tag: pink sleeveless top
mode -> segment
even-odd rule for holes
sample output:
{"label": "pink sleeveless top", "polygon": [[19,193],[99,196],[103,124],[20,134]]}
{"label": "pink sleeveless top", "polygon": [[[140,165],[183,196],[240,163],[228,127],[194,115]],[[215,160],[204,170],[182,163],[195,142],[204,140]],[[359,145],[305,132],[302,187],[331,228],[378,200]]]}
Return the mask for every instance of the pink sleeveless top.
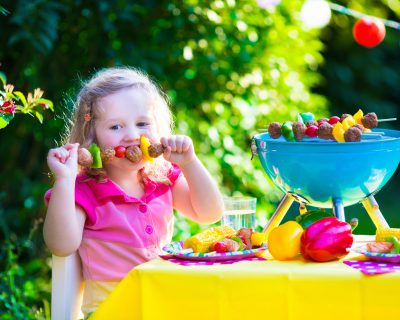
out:
{"label": "pink sleeveless top", "polygon": [[[113,181],[97,182],[84,175],[79,175],[76,180],[75,191],[75,203],[85,211],[87,216],[84,228],[82,241],[78,251],[82,261],[83,276],[86,282],[111,282],[115,283],[123,279],[133,267],[155,258],[162,252],[161,248],[172,241],[174,219],[172,201],[172,187],[182,171],[174,164],[167,176],[172,183],[168,185],[147,180],[144,182],[145,192],[141,198],[130,197],[117,185]],[[49,201],[51,194],[51,189],[45,193],[45,201]]]}

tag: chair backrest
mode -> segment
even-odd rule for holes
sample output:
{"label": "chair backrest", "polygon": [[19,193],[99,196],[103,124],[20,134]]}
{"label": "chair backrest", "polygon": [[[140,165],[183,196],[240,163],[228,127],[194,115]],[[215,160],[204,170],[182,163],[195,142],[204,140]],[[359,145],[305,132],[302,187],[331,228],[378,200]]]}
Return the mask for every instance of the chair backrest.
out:
{"label": "chair backrest", "polygon": [[74,320],[83,318],[81,311],[82,300],[83,296],[83,281],[80,257],[77,252],[69,256],[65,257],[52,256],[52,288],[51,311],[51,320]]}

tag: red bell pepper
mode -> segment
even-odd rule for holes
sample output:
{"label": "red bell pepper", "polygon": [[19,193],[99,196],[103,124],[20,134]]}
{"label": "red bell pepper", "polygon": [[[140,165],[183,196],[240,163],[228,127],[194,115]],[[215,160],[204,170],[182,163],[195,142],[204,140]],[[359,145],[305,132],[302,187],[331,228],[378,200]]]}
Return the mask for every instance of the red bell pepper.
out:
{"label": "red bell pepper", "polygon": [[347,253],[346,249],[352,246],[353,241],[352,228],[348,223],[341,221],[334,217],[327,217],[315,222],[305,229],[301,238],[301,252],[304,258],[322,262],[338,259],[346,255]]}

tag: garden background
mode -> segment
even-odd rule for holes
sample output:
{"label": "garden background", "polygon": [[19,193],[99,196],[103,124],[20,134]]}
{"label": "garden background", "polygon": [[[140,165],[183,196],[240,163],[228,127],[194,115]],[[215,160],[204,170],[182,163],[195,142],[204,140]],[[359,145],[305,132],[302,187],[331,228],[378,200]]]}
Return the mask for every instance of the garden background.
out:
{"label": "garden background", "polygon": [[[399,99],[400,29],[386,28],[386,38],[378,47],[368,49],[357,44],[351,34],[356,18],[333,11],[329,25],[321,29],[304,29],[298,16],[304,1],[282,0],[280,4],[265,9],[255,1],[199,1],[195,0],[175,1],[156,0],[140,1],[115,0],[101,1],[66,0],[62,1],[28,0],[7,0],[0,3],[0,73],[21,92],[28,92],[40,87],[54,104],[54,112],[43,110],[44,119],[42,124],[33,117],[18,114],[0,133],[0,319],[49,319],[50,287],[50,254],[42,241],[42,225],[45,214],[43,194],[52,185],[45,159],[48,149],[60,143],[80,83],[101,68],[119,65],[136,66],[148,72],[169,95],[176,122],[176,132],[192,136],[199,157],[215,178],[224,194],[253,196],[258,198],[257,223],[263,226],[283,195],[268,182],[257,158],[250,161],[250,138],[271,122],[296,119],[297,113],[309,111],[320,117],[356,112],[361,107],[365,113],[375,111],[380,118],[400,117]],[[384,19],[400,20],[400,0],[358,0],[335,2],[349,8]],[[396,202],[400,189],[399,168],[389,183],[375,196],[391,227],[400,227],[399,206]],[[373,225],[362,206],[356,205],[346,209],[347,218],[358,217],[361,222],[356,233],[374,233]],[[177,216],[175,239],[182,239],[202,227]],[[381,125],[382,127],[400,129],[398,121]]]}

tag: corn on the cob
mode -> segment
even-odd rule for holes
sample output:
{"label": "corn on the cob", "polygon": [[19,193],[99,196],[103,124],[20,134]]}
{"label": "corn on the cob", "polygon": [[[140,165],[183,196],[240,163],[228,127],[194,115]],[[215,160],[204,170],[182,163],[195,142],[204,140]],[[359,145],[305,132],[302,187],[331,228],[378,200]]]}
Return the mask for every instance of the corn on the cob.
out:
{"label": "corn on the cob", "polygon": [[376,241],[378,242],[382,242],[387,241],[387,238],[391,236],[396,237],[399,241],[400,239],[400,228],[378,228],[376,232]]}
{"label": "corn on the cob", "polygon": [[184,243],[184,248],[192,248],[194,253],[202,253],[210,251],[210,247],[214,242],[219,241],[227,237],[230,237],[236,235],[236,231],[229,226],[220,226],[218,227],[214,227],[203,231],[187,239]]}

